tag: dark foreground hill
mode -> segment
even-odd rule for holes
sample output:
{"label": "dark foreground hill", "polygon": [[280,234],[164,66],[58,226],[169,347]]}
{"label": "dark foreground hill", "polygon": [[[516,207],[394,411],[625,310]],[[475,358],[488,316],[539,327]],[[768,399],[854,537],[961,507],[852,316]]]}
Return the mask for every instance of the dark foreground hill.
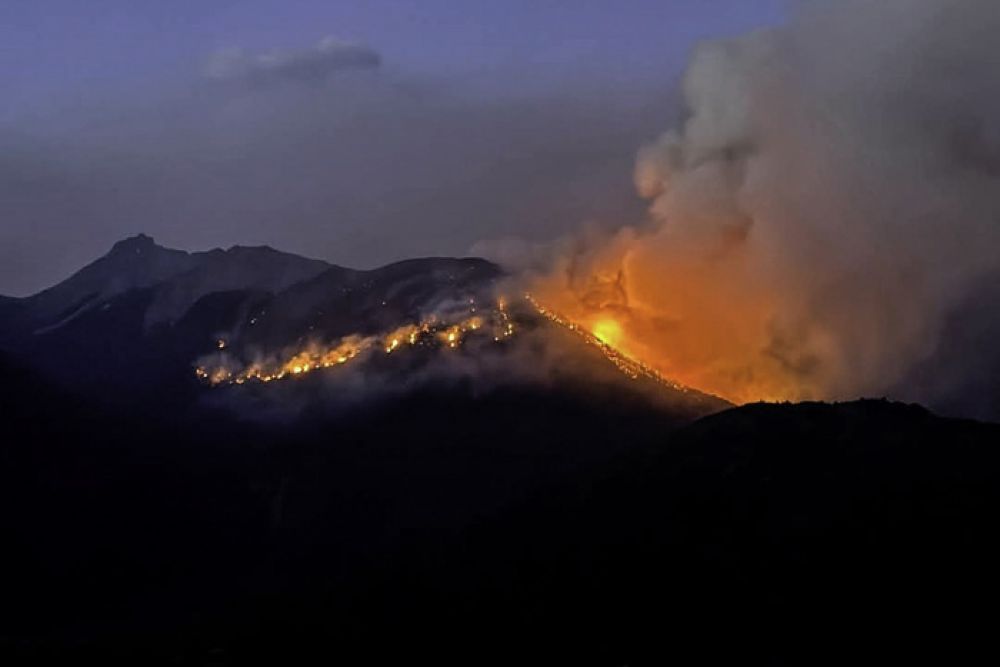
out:
{"label": "dark foreground hill", "polygon": [[[4,362],[0,367],[0,397],[5,407],[0,473],[0,515],[4,528],[0,646],[6,664],[97,661],[136,664],[382,664],[387,658],[469,664],[710,664],[725,656],[751,663],[810,664],[850,649],[875,659],[866,640],[874,638],[891,659],[923,652],[926,627],[944,629],[948,620],[972,618],[995,599],[997,551],[993,525],[1000,506],[1000,426],[936,418],[920,408],[883,402],[746,406],[688,424],[653,405],[582,392],[498,388],[483,394],[459,385],[422,390],[341,419],[268,427],[241,422],[209,410],[159,422],[107,411]],[[908,627],[901,644],[888,619]]]}

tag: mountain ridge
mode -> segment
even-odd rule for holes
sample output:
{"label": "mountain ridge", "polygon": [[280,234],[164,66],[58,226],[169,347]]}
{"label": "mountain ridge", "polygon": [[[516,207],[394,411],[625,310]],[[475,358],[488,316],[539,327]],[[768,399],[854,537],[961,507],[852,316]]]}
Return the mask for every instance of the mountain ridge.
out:
{"label": "mountain ridge", "polygon": [[[408,352],[383,361],[369,354],[353,365],[345,381],[358,381],[359,374],[387,387],[386,397],[434,378],[486,387],[496,383],[555,383],[565,392],[574,384],[599,393],[613,387],[638,401],[659,400],[665,410],[693,416],[729,405],[713,397],[652,382],[628,381],[611,361],[585,342],[565,335],[524,304],[509,315],[498,313],[498,286],[505,275],[500,266],[479,257],[431,257],[406,259],[371,269],[352,269],[261,247],[238,246],[193,253],[160,247],[151,237],[140,235],[117,242],[110,252],[51,289],[7,308],[0,304],[0,347],[65,385],[119,402],[143,405],[153,399],[173,405],[204,395],[202,366],[240,369],[269,359],[270,366],[305,350],[339,345],[337,341],[383,336],[406,327],[434,326],[441,330],[425,332],[419,345],[404,345]],[[462,321],[472,323],[469,352],[440,350],[441,331]],[[297,396],[308,405],[327,400],[328,391],[273,388],[270,396]],[[520,318],[519,334],[510,345],[497,344],[516,330],[511,321],[495,332],[499,316]],[[333,380],[344,374],[333,368],[323,374]],[[377,397],[384,392],[360,392],[359,396]],[[315,390],[329,383],[312,383]]]}

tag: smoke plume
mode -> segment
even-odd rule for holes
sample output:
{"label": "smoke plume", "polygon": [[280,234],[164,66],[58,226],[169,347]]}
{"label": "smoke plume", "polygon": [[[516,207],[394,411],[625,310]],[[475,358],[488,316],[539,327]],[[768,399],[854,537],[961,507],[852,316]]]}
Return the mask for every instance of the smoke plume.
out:
{"label": "smoke plume", "polygon": [[683,122],[640,150],[635,171],[636,188],[649,202],[648,222],[608,237],[581,238],[533,288],[542,298],[592,324],[612,317],[625,331],[623,346],[681,381],[734,400],[832,398],[880,394],[893,387],[911,397],[919,390],[901,383],[913,367],[935,354],[949,310],[1000,266],[1000,51],[1000,12],[991,0],[843,0],[803,4],[787,26],[699,46],[682,81],[686,112]]}

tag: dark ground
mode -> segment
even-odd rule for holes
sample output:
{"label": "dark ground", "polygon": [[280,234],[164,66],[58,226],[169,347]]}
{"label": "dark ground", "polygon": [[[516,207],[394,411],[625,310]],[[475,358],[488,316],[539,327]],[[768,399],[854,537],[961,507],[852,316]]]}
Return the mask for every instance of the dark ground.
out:
{"label": "dark ground", "polygon": [[[729,656],[743,663],[809,664],[839,657],[856,663],[928,655],[932,645],[949,657],[980,646],[971,642],[997,598],[996,516],[1000,505],[1000,426],[937,418],[919,407],[875,401],[842,404],[751,405],[688,423],[649,404],[585,392],[500,389],[475,396],[460,385],[386,402],[348,418],[270,427],[243,423],[202,408],[136,416],[64,392],[5,361],[0,376],[4,420],[0,472],[0,519],[4,528],[0,648],[6,663],[226,664],[381,663],[390,657],[462,664],[710,664]],[[941,640],[957,621],[967,633],[959,643]]]}

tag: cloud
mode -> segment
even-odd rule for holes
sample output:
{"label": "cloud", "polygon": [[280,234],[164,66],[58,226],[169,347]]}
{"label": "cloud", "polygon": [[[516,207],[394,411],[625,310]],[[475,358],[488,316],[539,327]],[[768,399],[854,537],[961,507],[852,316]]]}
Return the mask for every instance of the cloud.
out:
{"label": "cloud", "polygon": [[215,80],[233,81],[256,86],[272,85],[284,82],[315,83],[324,81],[336,73],[347,70],[380,68],[381,58],[379,53],[366,45],[326,37],[313,47],[297,50],[275,51],[253,54],[240,49],[225,49],[214,54],[209,60],[204,70],[205,77]]}

